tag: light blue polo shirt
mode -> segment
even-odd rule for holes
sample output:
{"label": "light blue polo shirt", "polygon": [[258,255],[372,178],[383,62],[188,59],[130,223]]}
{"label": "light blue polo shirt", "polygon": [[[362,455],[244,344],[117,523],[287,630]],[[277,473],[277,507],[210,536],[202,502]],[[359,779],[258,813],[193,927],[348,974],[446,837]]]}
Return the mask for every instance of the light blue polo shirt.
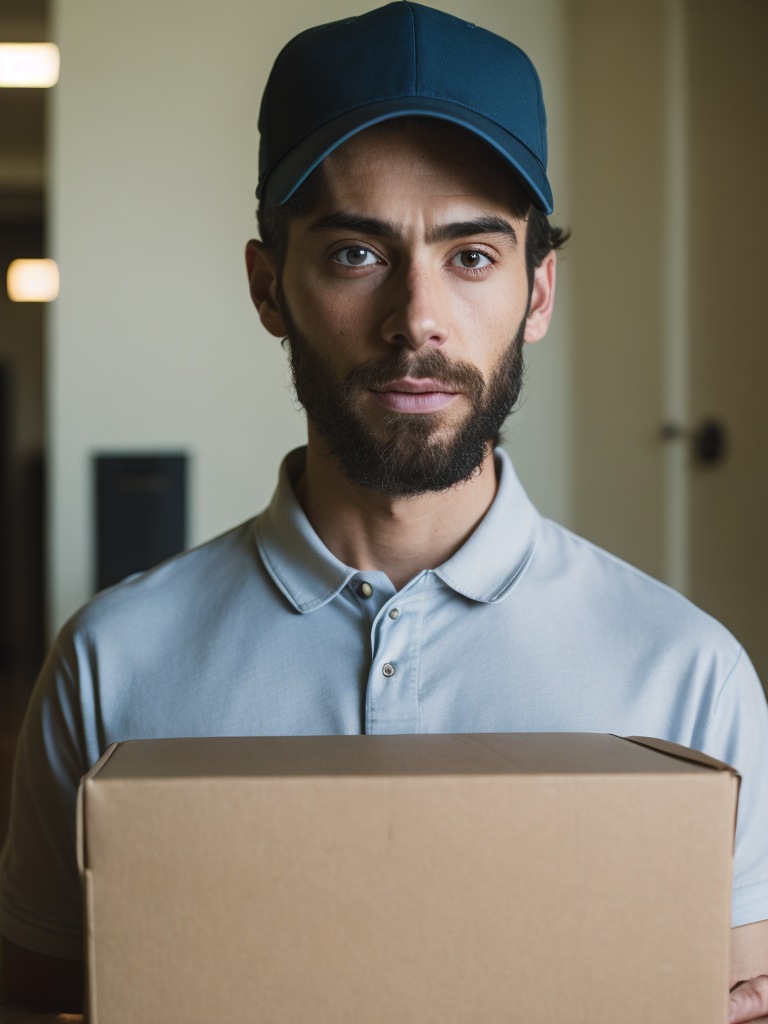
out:
{"label": "light blue polo shirt", "polygon": [[63,628],[34,691],[18,749],[11,829],[0,869],[0,932],[18,944],[45,954],[81,956],[81,905],[75,857],[75,799],[78,781],[112,741],[137,738],[221,735],[584,731],[661,737],[702,750],[736,767],[743,776],[738,817],[732,925],[768,919],[768,711],[761,686],[744,651],[722,626],[673,591],[539,515],[526,496],[504,451],[495,452],[499,489],[490,511],[462,548],[438,569],[421,572],[397,593],[384,572],[358,572],[332,556],[310,526],[292,491],[305,457],[303,448],[286,457],[272,504],[260,515],[223,536],[99,594]]}

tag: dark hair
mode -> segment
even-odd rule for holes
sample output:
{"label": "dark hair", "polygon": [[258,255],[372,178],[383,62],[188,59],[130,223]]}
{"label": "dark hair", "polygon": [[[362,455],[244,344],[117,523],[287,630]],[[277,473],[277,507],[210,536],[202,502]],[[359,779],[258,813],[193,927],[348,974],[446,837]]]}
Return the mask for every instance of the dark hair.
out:
{"label": "dark hair", "polygon": [[[282,270],[287,252],[288,232],[290,222],[308,214],[318,199],[323,179],[321,163],[311,173],[287,201],[279,206],[263,203],[259,204],[256,214],[261,239],[274,255],[278,270]],[[559,250],[571,236],[571,230],[551,225],[547,216],[533,205],[528,195],[514,176],[510,175],[512,186],[510,198],[511,211],[515,217],[527,222],[525,258],[529,287],[532,291],[535,270],[552,250]],[[381,123],[375,129],[394,131],[416,123],[420,129],[435,130],[443,123],[427,117],[405,117]]]}

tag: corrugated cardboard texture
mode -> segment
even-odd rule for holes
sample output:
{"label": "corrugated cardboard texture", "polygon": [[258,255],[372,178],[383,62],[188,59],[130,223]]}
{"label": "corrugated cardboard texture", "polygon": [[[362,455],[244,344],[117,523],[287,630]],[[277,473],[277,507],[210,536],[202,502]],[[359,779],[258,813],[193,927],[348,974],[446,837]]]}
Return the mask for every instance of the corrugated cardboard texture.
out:
{"label": "corrugated cardboard texture", "polygon": [[191,1020],[283,1024],[492,1024],[517,1020],[526,1024],[722,1024],[726,1016],[732,837],[737,782],[733,775],[607,735],[513,735],[350,737],[137,741],[120,745],[85,784],[83,802],[92,1012],[93,1024],[174,1024]]}

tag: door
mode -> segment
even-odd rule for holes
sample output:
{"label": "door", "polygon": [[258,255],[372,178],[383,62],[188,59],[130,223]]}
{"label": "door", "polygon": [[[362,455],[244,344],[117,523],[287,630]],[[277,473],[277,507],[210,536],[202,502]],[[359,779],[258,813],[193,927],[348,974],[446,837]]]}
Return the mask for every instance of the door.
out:
{"label": "door", "polygon": [[[574,238],[568,255],[574,295],[573,460],[574,527],[576,531],[682,592],[725,624],[745,646],[764,682],[768,681],[768,470],[768,258],[765,171],[768,161],[768,3],[756,0],[571,0],[569,42],[571,65],[571,169]],[[701,427],[708,421],[710,446],[701,458]]]}
{"label": "door", "polygon": [[768,680],[768,241],[766,170],[768,166],[768,4],[761,0],[697,0],[688,4],[689,210],[689,421],[694,427],[709,418],[721,426],[726,441],[722,459],[709,464],[693,461],[689,466],[689,596],[723,622],[745,646],[765,684]]}

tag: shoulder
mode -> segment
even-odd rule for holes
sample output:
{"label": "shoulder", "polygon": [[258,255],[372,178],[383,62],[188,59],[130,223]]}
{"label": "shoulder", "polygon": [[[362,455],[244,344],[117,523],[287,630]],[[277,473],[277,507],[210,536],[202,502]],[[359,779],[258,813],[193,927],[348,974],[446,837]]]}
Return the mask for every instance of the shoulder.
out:
{"label": "shoulder", "polygon": [[145,637],[183,623],[184,631],[194,628],[201,619],[210,619],[217,608],[241,594],[244,588],[263,585],[265,576],[256,546],[253,519],[197,547],[174,557],[142,573],[133,575],[96,595],[71,618],[62,631],[62,638],[79,637],[92,640],[107,634],[119,635],[123,630],[142,629]]}
{"label": "shoulder", "polygon": [[717,654],[723,668],[735,665],[741,651],[739,643],[724,626],[677,591],[600,547],[554,522],[543,519],[534,572],[542,582],[559,580],[560,586],[552,589],[553,593],[559,591],[567,603],[577,606],[583,618],[597,617],[602,622],[604,635],[613,630],[622,635],[630,634],[640,643],[672,644],[680,650],[687,647],[692,652],[704,647]]}

